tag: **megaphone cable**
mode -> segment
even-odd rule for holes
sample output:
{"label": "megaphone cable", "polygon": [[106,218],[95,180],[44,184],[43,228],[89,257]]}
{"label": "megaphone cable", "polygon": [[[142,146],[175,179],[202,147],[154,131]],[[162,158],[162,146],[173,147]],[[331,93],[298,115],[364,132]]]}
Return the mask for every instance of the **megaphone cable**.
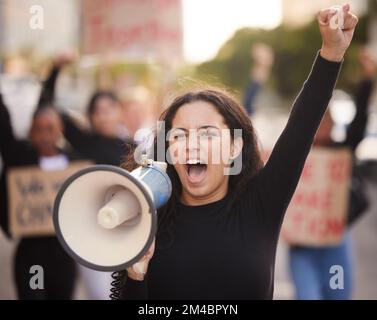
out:
{"label": "megaphone cable", "polygon": [[121,296],[121,291],[127,280],[127,273],[126,269],[121,271],[116,271],[111,274],[111,276],[113,280],[111,283],[110,294],[110,296],[109,296],[111,300],[119,300]]}

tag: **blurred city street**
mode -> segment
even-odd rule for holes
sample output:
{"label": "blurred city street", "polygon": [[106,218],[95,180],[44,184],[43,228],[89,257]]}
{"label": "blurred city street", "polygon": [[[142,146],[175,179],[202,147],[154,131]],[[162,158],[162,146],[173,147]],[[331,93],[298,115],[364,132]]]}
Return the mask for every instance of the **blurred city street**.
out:
{"label": "blurred city street", "polygon": [[[350,0],[345,4],[336,0],[272,0],[256,1],[234,0],[0,0],[0,300],[73,300],[110,299],[110,270],[128,269],[114,276],[118,285],[127,277],[143,280],[148,271],[148,281],[134,284],[129,291],[113,290],[112,298],[160,298],[257,297],[272,298],[271,276],[275,261],[274,300],[318,299],[377,300],[377,0]],[[154,239],[164,240],[165,233],[176,237],[148,269],[148,263],[154,253]],[[340,266],[345,273],[346,290],[334,288],[331,268]],[[31,281],[30,266],[42,268],[46,288],[36,291],[38,275]],[[361,216],[348,230],[345,238],[344,228],[353,218]],[[275,260],[278,226],[282,226]],[[236,175],[224,173],[232,167],[239,170]],[[198,220],[207,214],[211,220]],[[244,261],[233,262],[243,255]]]}

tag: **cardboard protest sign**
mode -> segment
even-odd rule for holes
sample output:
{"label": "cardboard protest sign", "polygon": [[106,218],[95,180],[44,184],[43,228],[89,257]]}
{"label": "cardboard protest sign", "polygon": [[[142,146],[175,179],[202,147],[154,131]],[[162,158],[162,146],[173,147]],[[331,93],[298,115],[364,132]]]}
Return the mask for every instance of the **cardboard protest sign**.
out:
{"label": "cardboard protest sign", "polygon": [[313,148],[308,157],[298,185],[287,211],[283,224],[281,234],[282,239],[290,244],[309,246],[336,245],[341,241],[343,234],[348,209],[350,174],[351,176],[351,153],[346,149]]}
{"label": "cardboard protest sign", "polygon": [[182,23],[182,7],[181,0],[84,0],[82,3],[82,9],[83,15],[82,20],[83,50],[84,54],[94,54],[111,52],[120,53],[130,58],[143,59],[159,56],[162,49],[165,55],[168,51],[172,58],[182,57],[182,44],[183,40]]}
{"label": "cardboard protest sign", "polygon": [[37,166],[24,167],[9,169],[7,175],[9,208],[8,208],[10,232],[14,238],[21,237],[52,235],[55,233],[52,220],[53,207],[56,195],[64,181],[73,174],[79,170],[90,166],[90,162],[84,161],[78,161],[73,163],[64,170],[54,171],[43,171]]}
{"label": "cardboard protest sign", "polygon": [[[310,152],[305,164],[300,180],[286,213],[281,230],[281,239],[290,245],[313,246],[313,247],[320,246],[335,245],[339,243],[342,238],[348,211],[348,204],[350,188],[351,168],[352,159],[351,154],[347,148],[337,149],[314,147]],[[270,152],[266,152],[263,157],[266,161]]]}

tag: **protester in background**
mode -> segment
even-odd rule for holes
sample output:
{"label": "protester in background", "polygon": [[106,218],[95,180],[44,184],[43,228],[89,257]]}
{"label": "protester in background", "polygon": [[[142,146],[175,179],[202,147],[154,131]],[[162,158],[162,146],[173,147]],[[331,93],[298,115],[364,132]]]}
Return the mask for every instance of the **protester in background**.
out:
{"label": "protester in background", "polygon": [[[352,277],[353,269],[350,233],[346,231],[343,239],[339,245],[322,247],[306,247],[294,245],[289,248],[289,259],[290,271],[296,290],[296,295],[298,299],[313,300],[322,299],[326,300],[339,299],[350,299],[352,295]],[[375,72],[375,62],[369,53],[364,48],[360,53],[360,62],[362,69],[362,79],[359,86],[355,101],[357,110],[354,118],[347,130],[346,138],[343,143],[335,143],[331,137],[331,133],[333,126],[333,122],[329,110],[325,115],[323,120],[314,140],[314,147],[322,147],[331,148],[346,147],[350,149],[354,157],[355,149],[364,137],[368,114],[368,105],[370,98],[372,92]],[[348,217],[348,226],[356,220],[366,209],[366,201],[360,194],[361,190],[351,190],[350,195],[350,203]],[[329,284],[329,271],[332,265],[341,265],[344,271],[344,289],[340,290],[333,290]],[[353,185],[352,187],[360,188],[361,187]],[[360,181],[353,181],[354,184]]]}
{"label": "protester in background", "polygon": [[[113,92],[105,90],[101,90],[93,93],[90,99],[86,110],[91,129],[85,129],[67,113],[62,112],[63,128],[64,136],[74,149],[87,158],[98,164],[109,164],[119,166],[124,156],[132,143],[130,139],[124,137],[124,133],[122,128],[121,107],[117,98]],[[52,102],[55,94],[56,81],[62,68],[62,64],[55,63],[43,88],[42,99],[46,102]],[[66,60],[68,64],[72,61],[72,57],[63,55],[58,57],[57,61]]]}
{"label": "protester in background", "polygon": [[140,143],[144,141],[151,132],[152,127],[156,125],[156,116],[154,111],[150,92],[144,87],[138,86],[129,88],[122,94],[120,98],[122,106],[122,117],[126,130],[127,128],[128,135],[134,139],[135,143]]}
{"label": "protester in background", "polygon": [[271,47],[265,44],[261,43],[257,43],[252,45],[250,51],[253,62],[253,66],[250,70],[250,80],[245,92],[244,101],[244,106],[247,112],[251,117],[255,112],[255,108],[254,104],[257,96],[268,79],[274,60],[274,53]]}
{"label": "protester in background", "polygon": [[[92,130],[84,129],[68,114],[62,112],[62,116],[64,127],[63,131],[65,137],[74,149],[87,158],[98,164],[105,164],[117,166],[121,164],[123,157],[127,155],[130,148],[133,144],[132,140],[127,137],[122,130],[122,123],[121,106],[117,98],[113,92],[106,90],[101,90],[95,92],[90,99],[87,109],[87,114]],[[98,300],[109,299],[111,283],[111,273],[92,270],[80,265],[79,266],[81,275],[87,290],[89,299]],[[55,63],[49,76],[43,87],[42,99],[46,102],[52,103],[54,98],[56,82],[63,65],[72,62],[73,57],[69,55],[63,54],[58,57],[57,61],[66,61],[66,63]]]}
{"label": "protester in background", "polygon": [[[61,136],[62,123],[58,113],[48,104],[39,105],[33,116],[30,131],[30,141],[17,140],[14,134],[9,113],[0,95],[0,150],[4,166],[1,178],[0,193],[0,224],[6,235],[10,237],[8,222],[8,199],[6,175],[10,168],[20,167],[33,165],[38,166],[43,170],[64,170],[72,160],[80,158],[71,151],[58,148],[58,142]],[[13,271],[18,299],[72,299],[76,275],[75,263],[66,253],[55,236],[22,237],[16,246],[13,267]],[[32,290],[30,286],[30,268],[34,265],[42,266],[44,273],[44,289]]]}

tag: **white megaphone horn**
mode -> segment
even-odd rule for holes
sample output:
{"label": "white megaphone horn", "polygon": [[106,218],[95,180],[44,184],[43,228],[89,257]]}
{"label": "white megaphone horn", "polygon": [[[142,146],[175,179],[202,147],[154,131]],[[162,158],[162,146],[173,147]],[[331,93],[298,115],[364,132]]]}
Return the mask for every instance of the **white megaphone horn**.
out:
{"label": "white megaphone horn", "polygon": [[63,247],[71,257],[81,264],[92,269],[103,271],[115,271],[124,270],[140,260],[146,253],[153,242],[157,228],[157,209],[167,202],[172,192],[172,187],[170,179],[166,172],[167,163],[163,162],[156,162],[144,158],[142,166],[130,172],[115,166],[105,165],[96,165],[79,171],[65,181],[58,193],[54,203],[53,220],[56,234]]}

